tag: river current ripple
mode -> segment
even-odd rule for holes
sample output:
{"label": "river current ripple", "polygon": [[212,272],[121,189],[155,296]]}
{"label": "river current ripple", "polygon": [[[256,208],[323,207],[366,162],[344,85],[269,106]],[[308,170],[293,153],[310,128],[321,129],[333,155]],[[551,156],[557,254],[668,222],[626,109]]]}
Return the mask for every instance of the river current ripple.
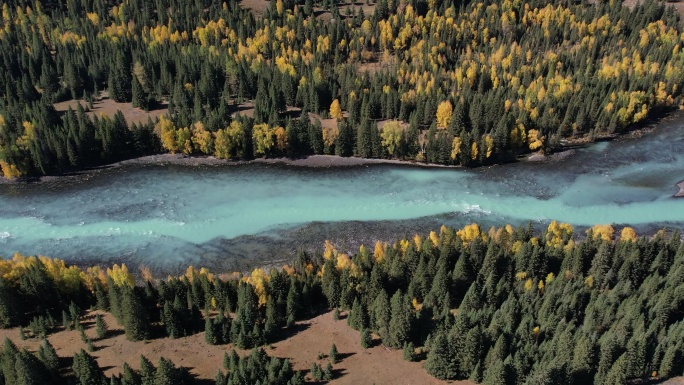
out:
{"label": "river current ripple", "polygon": [[652,132],[638,139],[625,138],[589,145],[562,161],[539,163],[520,163],[475,169],[433,169],[388,165],[317,169],[276,165],[255,164],[220,166],[173,166],[133,165],[114,168],[74,178],[59,178],[49,182],[0,185],[0,256],[8,258],[15,252],[55,256],[79,264],[124,262],[149,266],[158,271],[178,272],[190,263],[220,270],[243,270],[258,264],[291,260],[298,248],[319,249],[324,239],[330,239],[348,252],[379,239],[389,240],[438,228],[442,223],[459,226],[472,222],[493,225],[534,223],[540,227],[554,219],[582,227],[599,223],[628,224],[644,232],[663,227],[684,228],[684,199],[671,197],[678,191],[676,184],[684,179],[684,114],[678,113],[658,124]]}

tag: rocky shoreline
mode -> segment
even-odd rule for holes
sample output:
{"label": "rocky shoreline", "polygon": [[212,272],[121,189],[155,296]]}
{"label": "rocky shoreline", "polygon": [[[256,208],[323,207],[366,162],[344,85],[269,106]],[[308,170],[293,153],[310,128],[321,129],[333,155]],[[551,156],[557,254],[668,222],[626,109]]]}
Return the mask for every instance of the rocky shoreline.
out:
{"label": "rocky shoreline", "polygon": [[333,155],[312,155],[301,158],[260,158],[252,160],[237,160],[239,161],[219,159],[212,156],[191,156],[179,154],[160,154],[131,159],[114,164],[114,166],[119,165],[139,164],[146,165],[182,165],[187,166],[216,165],[272,164],[278,164],[290,166],[314,168],[353,167],[375,164],[405,165],[418,167],[441,168],[456,168],[461,166],[452,166],[428,163],[388,159],[374,159],[354,157],[344,157]]}
{"label": "rocky shoreline", "polygon": [[682,181],[676,185],[679,187],[680,191],[675,194],[674,197],[684,197],[684,181]]}
{"label": "rocky shoreline", "polygon": [[251,164],[279,165],[310,168],[334,168],[357,167],[382,164],[426,168],[462,168],[462,166],[457,166],[390,159],[376,159],[352,157],[344,157],[333,155],[312,155],[301,158],[260,158],[252,160],[229,160],[221,159],[211,156],[192,156],[180,154],[157,154],[130,159],[96,167],[59,175],[55,175],[14,179],[10,180],[0,176],[0,184],[29,182],[33,183],[50,182],[62,179],[76,178],[95,174],[101,171],[130,165],[153,166],[185,166],[189,167],[208,166],[237,166]]}

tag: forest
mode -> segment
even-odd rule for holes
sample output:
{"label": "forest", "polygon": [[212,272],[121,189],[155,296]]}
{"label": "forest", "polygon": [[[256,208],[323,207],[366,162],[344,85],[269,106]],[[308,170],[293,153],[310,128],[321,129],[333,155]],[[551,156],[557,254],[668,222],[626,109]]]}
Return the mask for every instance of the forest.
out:
{"label": "forest", "polygon": [[[16,256],[0,262],[0,327],[20,327],[21,338],[42,338],[61,330],[78,329],[90,351],[93,343],[83,333],[82,317],[84,309],[99,309],[111,313],[123,328],[129,341],[174,338],[203,333],[207,343],[252,350],[250,354],[225,353],[223,368],[217,368],[215,384],[298,384],[311,379],[292,369],[287,359],[269,358],[262,346],[281,339],[297,322],[327,309],[347,312],[347,324],[358,331],[362,346],[368,347],[374,335],[389,349],[402,349],[405,360],[420,361],[427,372],[438,379],[467,379],[487,385],[540,384],[578,384],[615,385],[684,375],[684,243],[679,232],[660,231],[651,237],[639,236],[628,226],[619,231],[608,225],[597,225],[578,235],[571,225],[553,222],[540,234],[528,227],[505,227],[483,230],[476,223],[457,230],[443,226],[439,231],[400,240],[392,244],[377,242],[372,250],[363,246],[354,254],[343,253],[328,241],[321,253],[300,253],[291,265],[268,271],[256,269],[247,275],[237,273],[219,278],[205,269],[188,268],[184,276],[155,279],[147,269],[135,276],[124,266],[78,268],[52,258]],[[0,355],[0,378],[3,384],[59,383],[69,377],[81,384],[194,384],[187,371],[162,357],[156,366],[143,356],[137,371],[124,364],[123,375],[106,378],[91,355],[84,350],[74,356],[71,368],[61,367],[53,347],[45,340],[36,354],[20,350],[7,339]],[[333,378],[331,363],[325,368],[314,365],[310,373],[315,381]],[[99,315],[95,321],[98,337],[107,334],[107,326]],[[334,363],[337,352],[333,346],[329,355]]]}
{"label": "forest", "polygon": [[[442,164],[473,166],[511,161],[524,152],[552,150],[568,142],[616,135],[682,105],[681,90],[684,85],[684,38],[679,14],[661,2],[650,0],[629,9],[616,0],[595,2],[523,0],[487,1],[382,0],[342,5],[334,0],[275,0],[258,16],[237,1],[117,0],[4,0],[0,25],[0,166],[6,178],[62,173],[148,154],[165,152],[213,156],[224,159],[251,159],[257,157],[299,157],[315,154],[399,159]],[[121,113],[103,117],[86,113],[106,92],[109,98],[144,110],[167,108],[166,116],[131,125]],[[53,103],[74,99],[83,101],[76,109],[57,113]],[[247,103],[253,106],[253,114],[239,113]],[[333,118],[333,124],[322,125],[320,118]]]}

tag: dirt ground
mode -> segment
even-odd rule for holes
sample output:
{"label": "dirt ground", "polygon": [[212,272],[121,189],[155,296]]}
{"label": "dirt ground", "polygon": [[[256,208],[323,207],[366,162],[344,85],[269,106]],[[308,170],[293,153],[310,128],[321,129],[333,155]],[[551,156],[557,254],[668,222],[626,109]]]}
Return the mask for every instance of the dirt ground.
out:
{"label": "dirt ground", "polygon": [[[333,384],[446,384],[428,375],[422,367],[423,363],[409,362],[403,360],[401,351],[389,350],[379,345],[364,350],[360,345],[360,333],[347,326],[346,320],[334,321],[331,311],[306,321],[298,322],[296,334],[285,340],[266,347],[268,355],[290,359],[296,370],[304,370],[307,374],[313,361],[325,366],[328,358],[318,359],[319,352],[327,355],[333,342],[340,353],[341,361],[333,366],[336,376]],[[96,350],[92,354],[108,376],[121,373],[124,361],[135,369],[139,368],[139,358],[142,353],[156,365],[160,356],[170,359],[178,366],[187,367],[196,378],[214,380],[217,370],[222,369],[223,354],[231,349],[232,345],[216,346],[208,345],[204,340],[204,333],[174,340],[169,338],[140,342],[131,342],[126,339],[122,329],[110,314],[104,314],[104,318],[109,326],[110,336],[100,341],[96,340],[94,320],[96,312],[89,312],[82,321],[88,335],[92,340]],[[82,349],[86,349],[86,344],[82,342],[78,331],[61,331],[47,337],[60,357],[70,357]],[[35,352],[42,341],[36,339],[20,340],[18,329],[0,330],[0,341],[8,337],[20,347]],[[475,385],[468,381],[458,381],[451,384]]]}
{"label": "dirt ground", "polygon": [[[336,4],[342,16],[346,15],[346,9],[353,6],[362,8],[365,15],[372,15],[375,9],[376,3],[368,4],[364,1],[355,1],[352,5],[352,1],[347,1]],[[251,10],[255,16],[260,17],[268,8],[270,4],[269,0],[242,0],[240,3],[242,7]],[[314,7],[314,13],[316,17],[323,20],[328,20],[332,18],[330,12],[326,11],[322,8],[318,7]]]}
{"label": "dirt ground", "polygon": [[240,3],[243,8],[249,9],[257,16],[261,16],[268,8],[271,3],[267,0],[242,0]]}
{"label": "dirt ground", "polygon": [[[670,5],[674,6],[677,11],[678,11],[680,15],[684,16],[684,1],[681,1],[677,0],[675,1],[667,1],[665,2],[666,6],[670,6]],[[632,8],[641,0],[624,0],[622,4],[630,8]],[[640,1],[643,3],[643,0]]]}
{"label": "dirt ground", "polygon": [[[113,100],[108,98],[107,94],[103,93],[99,100],[93,101],[93,109],[87,113],[91,117],[95,115],[113,117],[119,109],[123,113],[126,120],[129,125],[133,123],[146,123],[149,117],[153,121],[158,117],[167,113],[167,105],[164,103],[160,104],[156,109],[148,111],[132,107],[131,103],[118,103]],[[82,100],[71,100],[53,104],[55,108],[58,112],[66,112],[70,106],[75,111],[79,103],[85,108],[88,104]]]}
{"label": "dirt ground", "polygon": [[[233,111],[232,116],[243,115],[249,117],[253,117],[254,109],[254,105],[253,101],[249,101],[233,106],[232,105]],[[310,112],[308,113],[310,122],[313,123],[317,120],[321,121],[321,126],[328,128],[337,126],[336,120],[331,118],[330,119],[326,119],[315,113]],[[301,108],[289,106],[288,105],[286,114],[288,114],[293,118],[298,118],[301,114]],[[342,116],[347,117],[348,113],[344,111]]]}
{"label": "dirt ground", "polygon": [[684,377],[677,377],[670,379],[659,384],[663,385],[684,385]]}
{"label": "dirt ground", "polygon": [[[426,373],[422,366],[424,362],[408,362],[403,359],[401,350],[389,350],[374,341],[376,346],[369,349],[363,349],[360,344],[360,333],[350,328],[344,320],[334,321],[332,311],[301,323],[300,327],[305,330],[281,342],[273,344],[274,349],[268,352],[279,357],[289,357],[296,370],[309,370],[313,361],[325,366],[328,358],[318,360],[319,353],[327,355],[334,342],[342,360],[337,364],[333,365],[336,375],[336,379],[330,383],[339,384],[444,384],[448,382],[435,379]],[[468,381],[456,381],[449,383],[463,385],[475,385]]]}

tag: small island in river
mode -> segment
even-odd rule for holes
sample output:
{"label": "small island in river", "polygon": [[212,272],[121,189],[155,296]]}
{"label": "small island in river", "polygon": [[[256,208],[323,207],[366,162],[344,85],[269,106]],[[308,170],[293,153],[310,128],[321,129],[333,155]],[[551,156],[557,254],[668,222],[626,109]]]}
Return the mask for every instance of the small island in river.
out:
{"label": "small island in river", "polygon": [[676,197],[684,197],[684,181],[681,182],[676,185],[681,189],[673,196]]}

